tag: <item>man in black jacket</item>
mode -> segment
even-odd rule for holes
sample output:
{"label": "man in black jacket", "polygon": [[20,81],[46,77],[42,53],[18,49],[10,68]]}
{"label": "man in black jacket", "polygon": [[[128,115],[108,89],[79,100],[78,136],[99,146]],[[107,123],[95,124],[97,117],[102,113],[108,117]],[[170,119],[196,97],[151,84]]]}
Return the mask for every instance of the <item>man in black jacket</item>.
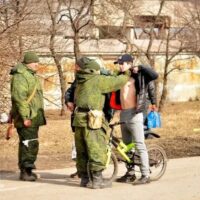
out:
{"label": "man in black jacket", "polygon": [[143,112],[145,108],[146,99],[147,87],[150,81],[154,80],[159,76],[152,68],[145,66],[141,65],[137,66],[133,66],[133,60],[134,60],[132,56],[128,54],[124,54],[121,58],[118,59],[117,63],[119,64],[120,70],[122,73],[129,69],[132,65],[132,76],[125,86],[120,90],[120,95],[121,107],[122,109],[120,115],[120,121],[127,123],[121,125],[122,137],[124,143],[128,144],[134,141],[136,144],[136,148],[141,159],[141,168],[140,168],[142,176],[139,180],[136,180],[135,171],[131,166],[127,166],[127,171],[125,175],[117,179],[118,182],[133,182],[133,184],[144,184],[150,182],[149,171],[149,163],[148,154],[144,140]]}

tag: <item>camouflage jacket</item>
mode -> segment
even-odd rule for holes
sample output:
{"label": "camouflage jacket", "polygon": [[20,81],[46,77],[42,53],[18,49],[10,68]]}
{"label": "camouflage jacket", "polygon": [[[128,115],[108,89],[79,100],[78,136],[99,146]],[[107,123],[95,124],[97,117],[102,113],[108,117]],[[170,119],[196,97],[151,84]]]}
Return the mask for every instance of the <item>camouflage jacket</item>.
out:
{"label": "camouflage jacket", "polygon": [[[32,127],[38,127],[38,126],[46,124],[44,113],[43,98],[43,94],[41,86],[39,80],[36,76],[35,72],[30,69],[27,68],[26,65],[22,64],[18,64],[12,69],[10,74],[12,75],[11,84],[11,94],[12,108],[11,113],[12,117],[14,120],[15,127],[18,128],[24,127],[23,122],[26,119],[31,119],[32,121]],[[30,97],[34,90],[34,89],[36,85],[36,91],[33,97],[29,103],[27,101],[29,97]]]}
{"label": "camouflage jacket", "polygon": [[[82,108],[92,110],[103,110],[105,99],[105,94],[114,91],[118,90],[129,80],[129,76],[127,75],[112,76],[108,76],[90,73],[87,73],[83,71],[79,71],[77,74],[76,78],[77,82],[77,86],[75,92],[75,103],[78,108]],[[74,126],[82,127],[86,127],[87,125],[87,113],[76,113],[75,111],[75,117],[73,123]]]}
{"label": "camouflage jacket", "polygon": [[[110,106],[110,99],[111,93],[106,93],[105,96],[105,101],[103,109],[103,111],[108,122],[110,122],[114,115],[114,111]],[[66,90],[65,95],[65,103],[66,105],[69,101],[70,102],[74,103],[74,95],[77,83],[76,78],[74,81],[68,89]],[[110,71],[104,68],[101,68],[100,70],[100,74],[103,75],[108,76],[113,75]],[[72,114],[73,116],[73,113]]]}

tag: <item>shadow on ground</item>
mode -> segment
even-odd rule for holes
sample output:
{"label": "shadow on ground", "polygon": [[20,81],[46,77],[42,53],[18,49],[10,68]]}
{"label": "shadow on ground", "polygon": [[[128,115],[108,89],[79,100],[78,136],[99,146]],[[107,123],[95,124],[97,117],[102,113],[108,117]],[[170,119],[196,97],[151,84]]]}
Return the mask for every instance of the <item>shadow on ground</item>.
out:
{"label": "shadow on ground", "polygon": [[[71,179],[70,174],[60,174],[45,172],[38,172],[37,174],[39,177],[37,181],[37,183],[53,184],[58,185],[65,185],[75,187],[79,187],[80,181],[80,179],[76,177]],[[9,171],[0,171],[0,179],[3,180],[10,180],[20,182],[25,182],[19,180],[19,172]]]}

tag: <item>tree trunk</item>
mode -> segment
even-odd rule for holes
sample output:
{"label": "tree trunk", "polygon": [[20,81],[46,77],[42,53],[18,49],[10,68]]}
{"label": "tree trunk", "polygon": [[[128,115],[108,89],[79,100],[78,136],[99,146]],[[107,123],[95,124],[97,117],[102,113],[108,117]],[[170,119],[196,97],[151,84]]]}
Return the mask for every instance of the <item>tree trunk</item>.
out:
{"label": "tree trunk", "polygon": [[61,116],[64,115],[65,115],[65,101],[64,97],[65,98],[66,82],[63,74],[62,67],[60,64],[60,63],[57,57],[53,55],[54,60],[56,64],[58,71],[60,84],[61,92],[61,106],[62,104],[61,112]]}
{"label": "tree trunk", "polygon": [[167,76],[164,76],[163,83],[162,92],[161,97],[159,103],[159,112],[162,112],[163,110],[164,105],[166,101],[168,91],[167,86],[168,81]]}
{"label": "tree trunk", "polygon": [[[158,101],[159,93],[158,95],[159,87],[158,89],[159,85],[159,79],[157,79],[154,81],[155,85],[155,94],[157,102],[156,102],[158,105]],[[149,63],[152,68],[152,69],[156,70],[155,67],[155,56],[151,55],[153,56],[150,56]]]}
{"label": "tree trunk", "polygon": [[55,63],[58,71],[59,79],[60,83],[61,95],[61,111],[60,116],[65,115],[65,101],[64,97],[65,99],[66,82],[63,74],[62,67],[60,63],[60,61],[55,52],[54,47],[54,35],[52,35],[50,39],[50,50]]}
{"label": "tree trunk", "polygon": [[77,33],[75,33],[74,38],[74,49],[75,61],[77,61],[81,56],[79,45],[79,34]]}

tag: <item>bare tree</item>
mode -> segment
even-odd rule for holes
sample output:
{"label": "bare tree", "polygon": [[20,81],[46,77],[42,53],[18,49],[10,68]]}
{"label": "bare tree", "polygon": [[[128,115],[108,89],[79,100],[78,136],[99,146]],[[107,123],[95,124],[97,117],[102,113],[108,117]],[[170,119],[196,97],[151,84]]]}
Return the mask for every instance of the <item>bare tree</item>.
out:
{"label": "bare tree", "polygon": [[[159,81],[162,82],[159,106],[161,112],[165,103],[168,91],[168,78],[171,73],[175,70],[181,70],[181,66],[173,66],[172,64],[175,58],[180,54],[184,52],[189,52],[196,40],[190,44],[186,41],[187,34],[188,38],[192,38],[188,32],[188,27],[192,25],[192,21],[197,21],[198,12],[196,12],[195,17],[189,19],[185,12],[184,15],[181,7],[177,6],[178,12],[174,8],[167,8],[172,5],[165,0],[159,0],[160,4],[155,4],[156,6],[154,10],[150,12],[147,9],[143,15],[140,11],[140,7],[143,7],[143,2],[133,1],[108,0],[109,6],[102,3],[102,15],[98,15],[100,18],[99,21],[103,23],[108,25],[107,34],[109,34],[112,39],[117,39],[124,44],[126,44],[126,52],[130,52],[142,58],[145,56],[147,59],[149,64],[154,68],[155,66],[155,60],[158,55],[162,54],[165,61],[163,67],[163,71],[161,71]],[[114,15],[116,18],[116,28],[118,25],[118,30],[114,32],[112,28],[110,28],[113,21],[113,16],[111,15],[112,19],[109,22],[110,18],[108,16],[110,10],[114,9],[118,15]],[[181,26],[174,31],[173,32],[174,28],[171,22],[171,16],[165,11],[168,9],[172,12],[172,15],[176,15],[176,17],[180,23],[179,26]],[[132,29],[134,30],[134,39],[130,38],[130,34],[126,34]],[[183,24],[180,16],[183,16],[187,19]],[[141,49],[140,45],[142,41],[146,44]],[[194,6],[191,10],[191,13],[194,12]],[[190,0],[196,2],[195,6],[196,6],[198,1],[194,0]],[[183,3],[177,1],[177,5]],[[195,46],[199,47],[198,42]],[[196,32],[200,32],[199,31],[198,27]],[[116,17],[119,16],[119,19]],[[101,18],[103,16],[105,18]]]}
{"label": "bare tree", "polygon": [[50,39],[50,51],[55,63],[58,70],[59,79],[60,83],[61,91],[61,105],[62,103],[61,115],[65,113],[64,95],[66,87],[66,83],[63,68],[62,70],[61,60],[62,56],[57,52],[59,44],[58,45],[57,36],[61,34],[66,34],[65,39],[68,39],[69,41],[73,41],[74,55],[76,60],[81,57],[80,43],[84,41],[86,37],[87,31],[86,27],[90,24],[91,16],[90,18],[91,11],[92,13],[93,0],[86,0],[82,1],[72,0],[67,1],[63,0],[46,0],[47,7],[50,18],[51,23],[49,31]]}
{"label": "bare tree", "polygon": [[[176,56],[183,52],[187,52],[192,53],[198,55],[199,49],[198,40],[199,42],[199,31],[197,31],[200,27],[198,26],[199,12],[199,1],[198,3],[198,7],[195,3],[195,6],[189,7],[192,4],[186,4],[186,10],[191,9],[190,12],[191,15],[187,15],[189,14],[185,12],[184,16],[183,13],[182,9],[178,8],[176,9],[177,16],[181,25],[181,27],[174,32],[172,32],[173,28],[170,24],[169,28],[168,26],[166,40],[162,41],[164,43],[165,49],[165,62],[164,67],[163,78],[162,91],[159,104],[159,110],[162,111],[164,105],[167,97],[168,90],[167,85],[168,87],[168,77],[173,71],[177,70],[181,70],[184,68],[181,66],[175,66],[173,67],[169,65],[172,63]],[[194,27],[194,22],[198,23]],[[174,38],[175,40],[176,41],[172,42]],[[193,2],[197,3],[197,1],[193,1]]]}
{"label": "bare tree", "polygon": [[10,68],[16,61],[20,59],[22,50],[22,46],[20,33],[19,29],[20,25],[26,18],[29,14],[30,13],[26,10],[27,6],[28,0],[24,0],[19,2],[18,0],[11,1],[9,0],[4,0],[0,2],[0,25],[1,23],[0,30],[0,84],[0,91],[1,107],[0,112],[7,111],[8,113],[10,103],[9,98],[9,73],[11,68]]}
{"label": "bare tree", "polygon": [[58,19],[60,13],[62,2],[60,1],[54,2],[56,1],[50,0],[46,0],[47,6],[51,21],[50,32],[50,43],[49,45],[50,51],[56,65],[58,72],[60,84],[61,94],[61,115],[64,115],[65,113],[65,105],[64,98],[66,87],[66,83],[61,63],[61,59],[60,55],[58,55],[55,49],[55,40],[59,30]]}
{"label": "bare tree", "polygon": [[[156,36],[155,29],[164,29],[165,23],[165,18],[161,16],[163,8],[165,4],[165,0],[161,0],[159,5],[158,5],[156,10],[148,15],[141,15],[140,10],[144,3],[136,1],[131,1],[125,0],[127,1],[115,0],[108,0],[106,5],[102,2],[100,12],[97,17],[98,17],[100,22],[105,25],[101,27],[104,28],[107,24],[108,28],[105,33],[108,34],[108,38],[118,39],[122,43],[126,45],[126,50],[124,51],[137,55],[142,62],[144,55],[147,59],[148,63],[154,68],[155,64],[155,48],[154,46],[157,40],[163,38],[157,38],[160,36]],[[137,43],[137,39],[145,39],[149,39],[145,48],[141,48]],[[140,29],[141,31],[140,35],[145,34],[144,38],[143,37],[139,38],[136,32],[135,33],[135,28]],[[114,9],[114,13],[118,13],[118,15],[111,16],[111,19],[108,17],[109,13],[113,12]],[[134,32],[134,39],[128,34],[133,30]],[[114,21],[116,24],[114,28],[110,28]],[[114,19],[115,16],[115,21]]]}
{"label": "bare tree", "polygon": [[185,39],[188,44],[187,44],[190,48],[191,51],[199,57],[200,57],[200,19],[200,1],[196,0],[191,0],[187,1],[190,3],[187,7],[187,13],[184,14],[186,15],[182,15],[181,11],[179,10],[181,18],[185,24],[188,24],[187,30],[184,35]]}
{"label": "bare tree", "polygon": [[62,11],[64,11],[60,19],[61,19],[64,17],[68,18],[73,33],[72,37],[74,46],[74,51],[75,59],[77,62],[77,59],[81,57],[80,44],[86,37],[91,20],[93,10],[94,0],[86,0],[82,1],[72,0],[64,0],[65,9]]}

